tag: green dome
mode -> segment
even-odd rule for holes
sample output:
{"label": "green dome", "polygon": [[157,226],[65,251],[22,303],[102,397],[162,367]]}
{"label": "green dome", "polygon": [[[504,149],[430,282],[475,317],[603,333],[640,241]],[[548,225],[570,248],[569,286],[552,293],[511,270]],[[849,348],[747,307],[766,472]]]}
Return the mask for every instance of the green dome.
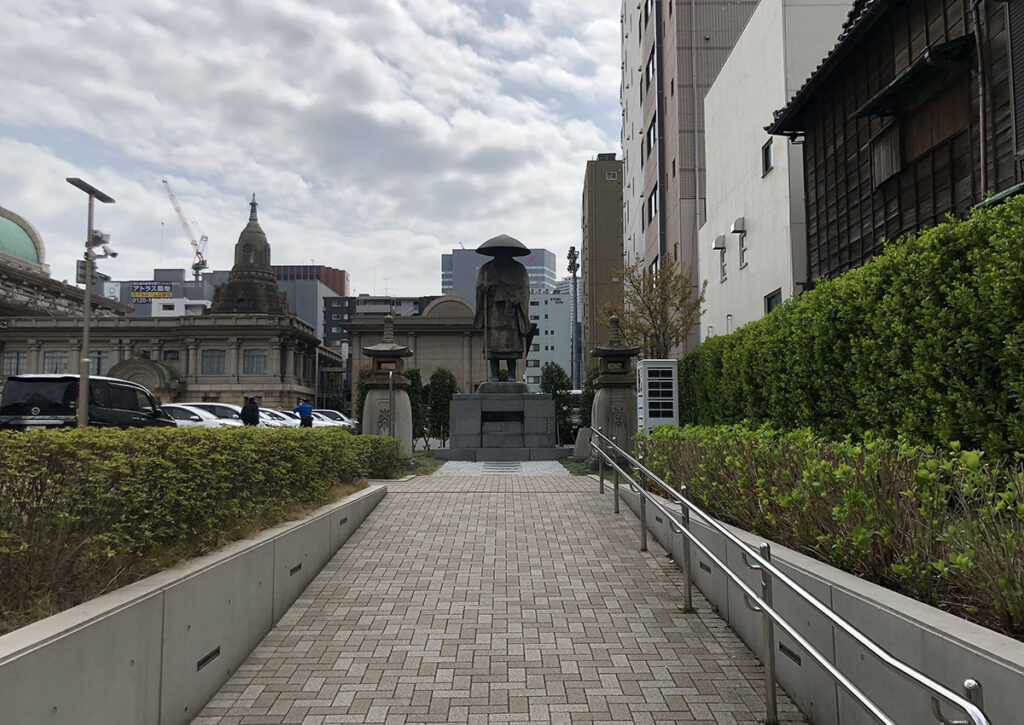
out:
{"label": "green dome", "polygon": [[18,259],[35,264],[41,264],[39,251],[30,231],[35,232],[27,222],[22,225],[10,217],[15,217],[20,221],[20,217],[5,210],[0,210],[0,252]]}

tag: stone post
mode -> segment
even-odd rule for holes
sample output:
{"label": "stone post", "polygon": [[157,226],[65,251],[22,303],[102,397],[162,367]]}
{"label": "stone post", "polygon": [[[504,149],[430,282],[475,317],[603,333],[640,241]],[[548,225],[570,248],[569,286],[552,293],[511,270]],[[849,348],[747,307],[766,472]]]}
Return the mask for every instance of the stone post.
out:
{"label": "stone post", "polygon": [[598,359],[600,373],[594,385],[597,389],[592,408],[592,426],[600,429],[607,438],[615,438],[621,448],[631,453],[633,448],[633,439],[638,427],[637,421],[635,376],[631,367],[632,360],[639,351],[639,347],[628,347],[621,342],[618,317],[613,316],[609,319],[611,327],[609,344],[595,347],[591,354]]}
{"label": "stone post", "polygon": [[370,358],[373,370],[366,380],[367,391],[361,415],[363,433],[395,437],[400,440],[402,458],[411,459],[413,454],[412,421],[411,405],[408,394],[409,380],[401,374],[404,364],[403,359],[412,355],[412,351],[406,346],[397,345],[394,340],[393,317],[386,316],[383,339],[379,344],[362,348],[362,352]]}

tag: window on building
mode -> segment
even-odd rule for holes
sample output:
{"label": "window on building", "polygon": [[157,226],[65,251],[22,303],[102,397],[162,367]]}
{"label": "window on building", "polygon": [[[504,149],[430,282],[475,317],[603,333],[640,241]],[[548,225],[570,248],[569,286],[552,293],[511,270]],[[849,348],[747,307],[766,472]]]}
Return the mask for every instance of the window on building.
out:
{"label": "window on building", "polygon": [[656,183],[648,196],[647,205],[647,213],[646,217],[649,222],[654,220],[658,213],[658,188]]}
{"label": "window on building", "polygon": [[67,372],[67,351],[45,351],[43,357],[43,372],[50,374]]}
{"label": "window on building", "polygon": [[202,351],[201,362],[201,373],[204,375],[224,375],[226,370],[226,351],[222,349],[208,349]]}
{"label": "window on building", "polygon": [[899,124],[892,123],[875,136],[871,141],[872,175],[874,186],[877,187],[900,171],[901,163]]}
{"label": "window on building", "polygon": [[243,374],[248,375],[267,375],[267,351],[259,349],[248,349],[243,351]]}
{"label": "window on building", "polygon": [[746,255],[747,251],[746,234],[739,234],[738,251],[739,249],[739,268],[742,269],[747,266]]}
{"label": "window on building", "polygon": [[720,281],[725,282],[727,279],[727,271],[725,251],[724,249],[720,251]]}
{"label": "window on building", "polygon": [[782,302],[782,290],[779,288],[764,297],[765,306],[765,314],[769,313]]}
{"label": "window on building", "polygon": [[532,321],[537,321],[540,319],[539,315],[530,315],[529,318]]}
{"label": "window on building", "polygon": [[646,150],[649,155],[655,148],[657,144],[657,117],[655,116],[650,125],[646,134]]}
{"label": "window on building", "polygon": [[539,384],[540,382],[540,376],[527,376],[527,382],[531,384]]}
{"label": "window on building", "polygon": [[671,164],[671,172],[673,179],[676,175],[676,159],[673,158]]}
{"label": "window on building", "polygon": [[618,175],[616,171],[610,171],[606,173],[606,181],[614,181],[618,179]]}
{"label": "window on building", "polygon": [[163,353],[163,359],[166,361],[179,361],[179,350],[165,350]]}
{"label": "window on building", "polygon": [[531,347],[531,351],[535,351],[533,352],[539,351],[541,345],[537,344],[532,344]]}
{"label": "window on building", "polygon": [[26,353],[21,351],[4,351],[2,358],[2,373],[4,376],[17,375],[26,372]]}
{"label": "window on building", "polygon": [[535,359],[531,359],[526,361],[526,367],[539,367],[540,365],[540,361]]}
{"label": "window on building", "polygon": [[174,311],[175,307],[174,304],[165,303],[161,303],[161,310],[166,311]]}
{"label": "window on building", "polygon": [[248,264],[252,264],[254,261],[254,250],[252,244],[244,244],[242,251],[242,259],[243,263]]}
{"label": "window on building", "polygon": [[529,304],[531,305],[529,306],[539,306],[539,301],[535,300],[531,300]]}
{"label": "window on building", "polygon": [[645,75],[646,79],[646,88],[649,90],[652,83],[654,82],[656,74],[656,56],[655,51],[653,48],[646,67],[646,71]]}
{"label": "window on building", "polygon": [[764,176],[774,167],[774,162],[773,139],[769,139],[761,148],[762,172],[762,176]]}
{"label": "window on building", "polygon": [[89,355],[90,365],[90,375],[105,375],[109,369],[109,361],[110,353],[107,351],[90,351]]}

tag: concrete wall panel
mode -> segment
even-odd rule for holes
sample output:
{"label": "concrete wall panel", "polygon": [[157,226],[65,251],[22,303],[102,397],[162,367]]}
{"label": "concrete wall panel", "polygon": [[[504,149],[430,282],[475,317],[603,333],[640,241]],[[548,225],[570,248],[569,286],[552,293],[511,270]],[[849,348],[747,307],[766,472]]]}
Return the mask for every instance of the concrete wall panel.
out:
{"label": "concrete wall panel", "polygon": [[[105,614],[101,614],[87,624],[46,642],[41,646],[20,651],[10,657],[4,657],[0,646],[0,721],[14,724],[46,723],[50,725],[109,725],[113,723],[154,723],[158,721],[160,700],[162,594],[155,593]],[[17,631],[5,636],[4,640],[18,635]]]}
{"label": "concrete wall panel", "polygon": [[163,679],[161,698],[161,725],[174,725],[188,723],[250,654],[273,624],[274,541],[257,546],[169,587],[165,592]]}
{"label": "concrete wall panel", "polygon": [[276,623],[314,578],[333,553],[329,550],[331,538],[331,516],[320,516],[301,528],[292,529],[275,538],[274,545],[274,596],[273,621]]}

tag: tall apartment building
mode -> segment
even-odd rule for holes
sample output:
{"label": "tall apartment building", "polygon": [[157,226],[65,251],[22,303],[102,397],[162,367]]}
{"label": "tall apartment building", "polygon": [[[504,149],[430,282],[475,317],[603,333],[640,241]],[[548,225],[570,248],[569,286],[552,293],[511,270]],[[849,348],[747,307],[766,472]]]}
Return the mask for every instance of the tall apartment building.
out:
{"label": "tall apartment building", "polygon": [[[477,253],[474,249],[455,249],[449,254],[441,254],[441,293],[446,294],[451,290],[457,295],[465,299],[475,308],[475,289],[477,273],[482,265],[491,260],[491,257]],[[516,258],[527,268],[531,289],[546,290],[554,290],[557,279],[556,256],[546,249],[532,249],[530,255]]]}
{"label": "tall apartment building", "polygon": [[[698,231],[705,219],[704,140],[704,98],[759,0],[641,0],[624,0],[622,7],[622,76],[620,90],[623,118],[622,133],[624,189],[623,225],[626,262],[641,260],[649,268],[664,264],[683,265],[698,286]],[[744,100],[737,98],[736,113],[744,113]],[[697,344],[695,329],[686,347]]]}
{"label": "tall apartment building", "polygon": [[572,313],[571,284],[565,292],[549,289],[532,289],[529,306],[529,321],[538,326],[538,332],[533,341],[525,362],[526,383],[532,392],[540,392],[540,378],[543,367],[550,362],[556,363],[571,376]]}
{"label": "tall apartment building", "polygon": [[[783,136],[770,136],[765,129],[774,111],[793,97],[835,42],[850,9],[850,0],[761,0],[703,102],[708,123],[706,133],[706,220],[700,231],[699,278],[708,280],[700,339],[728,333],[750,321],[758,319],[785,300],[797,295],[807,280],[803,169],[803,146]],[[736,113],[736,98],[744,99],[743,113]]]}
{"label": "tall apartment building", "polygon": [[583,288],[581,305],[583,316],[583,336],[587,346],[583,354],[584,368],[589,368],[593,363],[591,351],[595,345],[608,343],[609,328],[599,323],[605,303],[621,305],[623,296],[621,272],[624,266],[623,249],[623,197],[622,178],[623,162],[613,153],[604,153],[587,162],[582,197],[582,232],[581,261]]}

